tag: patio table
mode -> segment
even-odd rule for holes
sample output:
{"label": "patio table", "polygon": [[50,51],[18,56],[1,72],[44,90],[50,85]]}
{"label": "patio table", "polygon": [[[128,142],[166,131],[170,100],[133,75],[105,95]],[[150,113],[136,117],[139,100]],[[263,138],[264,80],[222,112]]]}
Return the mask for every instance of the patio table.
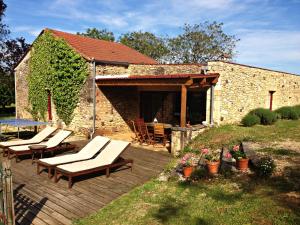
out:
{"label": "patio table", "polygon": [[37,160],[36,156],[35,158],[36,154],[40,154],[40,158],[43,158],[43,154],[47,147],[47,145],[32,145],[28,147],[31,151],[32,157],[32,164]]}
{"label": "patio table", "polygon": [[[167,129],[171,129],[173,127],[172,124],[165,123],[161,123],[159,124],[163,124],[164,128]],[[153,126],[157,123],[151,122],[145,123],[147,125],[145,126],[151,127],[155,127]]]}

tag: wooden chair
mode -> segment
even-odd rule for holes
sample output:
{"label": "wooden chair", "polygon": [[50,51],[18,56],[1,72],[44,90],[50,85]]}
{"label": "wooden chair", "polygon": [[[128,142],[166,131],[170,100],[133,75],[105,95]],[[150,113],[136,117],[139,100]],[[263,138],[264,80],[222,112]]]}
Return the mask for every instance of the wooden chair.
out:
{"label": "wooden chair", "polygon": [[133,139],[132,137],[133,141],[141,143],[142,142],[142,138],[137,128],[136,122],[134,120],[130,120],[130,122],[132,125],[132,126],[135,136]]}
{"label": "wooden chair", "polygon": [[138,128],[138,132],[140,137],[140,143],[154,144],[153,143],[153,135],[149,133],[148,129],[145,123],[143,118],[139,118],[135,120],[136,126]]}
{"label": "wooden chair", "polygon": [[164,147],[165,145],[166,147],[167,138],[167,134],[166,136],[163,124],[157,123],[158,124],[154,124],[154,139],[153,137],[154,143],[159,143],[159,141],[162,141]]}
{"label": "wooden chair", "polygon": [[140,127],[142,136],[143,137],[143,141],[150,145],[153,144],[153,134],[149,133],[148,129],[145,123],[141,123]]}

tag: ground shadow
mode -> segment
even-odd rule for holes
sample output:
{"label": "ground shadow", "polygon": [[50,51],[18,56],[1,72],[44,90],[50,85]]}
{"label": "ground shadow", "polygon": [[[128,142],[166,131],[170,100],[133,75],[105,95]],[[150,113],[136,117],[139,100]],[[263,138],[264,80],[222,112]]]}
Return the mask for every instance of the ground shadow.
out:
{"label": "ground shadow", "polygon": [[258,177],[254,174],[247,177],[247,179],[239,179],[233,181],[240,184],[241,190],[245,193],[250,193],[255,192],[258,187],[263,190],[259,194],[263,196],[270,196],[276,202],[281,206],[290,210],[298,217],[296,224],[300,224],[300,213],[299,209],[300,203],[300,164],[292,166],[286,166],[280,175],[273,176],[269,178],[262,178]]}
{"label": "ground shadow", "polygon": [[28,225],[32,224],[32,223],[47,201],[48,199],[45,197],[40,200],[37,202],[31,199],[25,195],[19,192],[25,185],[26,184],[20,184],[14,191],[14,196],[15,216],[15,220],[20,224],[24,225]]}
{"label": "ground shadow", "polygon": [[243,194],[243,191],[241,191],[234,193],[229,193],[224,190],[220,188],[216,188],[211,190],[208,195],[215,200],[220,201],[226,202],[228,204],[232,204],[237,201],[240,200]]}
{"label": "ground shadow", "polygon": [[182,221],[187,224],[204,225],[210,224],[202,218],[193,217],[193,216],[189,214],[186,210],[188,203],[183,202],[173,197],[167,196],[161,204],[160,202],[159,208],[152,213],[152,216],[158,220],[163,224],[171,224],[173,223],[172,219],[175,218],[181,218]]}

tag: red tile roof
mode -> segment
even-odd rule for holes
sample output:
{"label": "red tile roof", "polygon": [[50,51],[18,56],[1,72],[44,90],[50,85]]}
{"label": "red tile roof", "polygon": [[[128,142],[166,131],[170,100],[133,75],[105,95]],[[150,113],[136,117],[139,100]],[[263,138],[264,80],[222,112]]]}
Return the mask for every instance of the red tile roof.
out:
{"label": "red tile roof", "polygon": [[159,64],[155,60],[131,48],[119,43],[101,40],[68,33],[60,31],[49,29],[44,29],[52,32],[56,36],[62,38],[73,48],[87,60],[92,60],[93,58],[98,61],[109,63],[117,63],[140,64],[144,63],[155,64]]}

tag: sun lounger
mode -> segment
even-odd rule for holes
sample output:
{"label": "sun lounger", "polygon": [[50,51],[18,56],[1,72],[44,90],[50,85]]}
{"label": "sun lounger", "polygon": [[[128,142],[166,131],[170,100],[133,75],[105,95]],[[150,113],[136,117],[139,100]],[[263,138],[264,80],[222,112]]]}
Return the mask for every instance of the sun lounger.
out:
{"label": "sun lounger", "polygon": [[90,159],[96,155],[103,147],[107,145],[107,144],[110,140],[109,138],[100,136],[96,136],[95,138],[82,148],[79,152],[74,154],[70,154],[54,157],[49,158],[41,159],[37,161],[37,174],[41,173],[40,167],[44,168],[48,170],[48,176],[50,179],[51,175],[51,171],[55,168],[55,166],[73,162],[86,160]]}
{"label": "sun lounger", "polygon": [[4,149],[3,150],[3,155],[5,155],[6,149],[13,146],[27,145],[32,144],[37,144],[42,142],[43,141],[58,129],[54,127],[47,126],[47,127],[42,130],[42,131],[37,134],[32,138],[27,140],[20,140],[14,141],[0,142],[0,148]]}
{"label": "sun lounger", "polygon": [[62,176],[68,177],[68,185],[70,189],[72,186],[72,181],[73,177],[92,173],[103,170],[106,170],[106,176],[108,177],[110,173],[110,169],[118,167],[125,165],[130,164],[129,166],[132,170],[133,159],[123,159],[120,155],[129,147],[130,143],[128,142],[115,140],[111,140],[109,144],[93,159],[62,165],[57,166],[55,169],[55,182],[58,182],[58,178]]}
{"label": "sun lounger", "polygon": [[[42,142],[38,144],[41,146],[44,145],[43,152],[54,151],[62,149],[66,149],[73,148],[75,147],[72,145],[68,145],[67,143],[63,143],[64,140],[71,135],[72,132],[67,130],[60,130],[52,137],[46,142]],[[30,148],[30,146],[35,146],[33,145],[22,145],[20,146],[9,147],[8,150],[8,157],[9,159],[11,155],[15,155],[17,161],[18,156],[32,154],[32,152]]]}

